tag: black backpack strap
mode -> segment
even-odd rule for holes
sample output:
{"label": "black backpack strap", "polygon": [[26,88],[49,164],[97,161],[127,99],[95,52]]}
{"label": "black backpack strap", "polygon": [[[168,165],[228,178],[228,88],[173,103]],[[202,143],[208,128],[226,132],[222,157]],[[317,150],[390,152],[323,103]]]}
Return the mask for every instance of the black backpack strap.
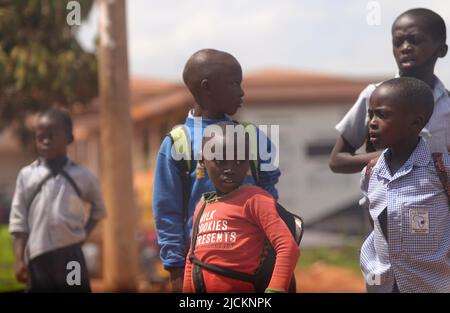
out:
{"label": "black backpack strap", "polygon": [[228,269],[221,267],[205,263],[201,261],[196,257],[194,253],[191,253],[191,254],[190,258],[192,262],[202,268],[220,275],[239,280],[249,282],[253,284],[254,284],[255,280],[255,276],[245,273]]}
{"label": "black backpack strap", "polygon": [[449,205],[449,210],[450,208],[450,184],[447,172],[443,162],[442,155],[442,153],[432,153],[432,157],[435,168],[440,181],[441,181],[443,187],[447,197]]}
{"label": "black backpack strap", "polygon": [[27,212],[28,212],[30,208],[32,203],[41,190],[43,186],[49,179],[58,174],[60,174],[68,181],[75,191],[77,193],[78,197],[82,198],[81,196],[81,192],[78,186],[72,177],[63,169],[56,173],[56,174],[51,171],[42,179],[32,194],[28,201],[27,208]]}
{"label": "black backpack strap", "polygon": [[180,173],[180,176],[182,184],[182,190],[183,212],[183,219],[185,223],[187,222],[188,218],[189,204],[191,187],[191,176],[192,170],[188,169],[187,162],[191,162],[191,168],[193,168],[194,164],[193,165],[193,160],[189,161],[183,160],[176,160],[176,165]]}
{"label": "black backpack strap", "polygon": [[59,172],[71,185],[77,194],[80,199],[82,198],[82,195],[80,190],[78,186],[72,177],[63,169],[62,168]]}
{"label": "black backpack strap", "polygon": [[191,252],[189,258],[192,263],[192,278],[194,286],[194,291],[198,293],[204,293],[207,291],[205,286],[202,272],[198,265],[193,261],[195,249],[197,238],[198,233],[198,229],[201,217],[207,204],[204,198],[203,200],[203,204],[194,222],[193,227],[193,232],[191,242]]}
{"label": "black backpack strap", "polygon": [[53,174],[51,171],[41,180],[29,199],[27,205],[27,212],[29,212],[31,205],[33,202],[38,193],[40,192],[43,186],[53,175]]}
{"label": "black backpack strap", "polygon": [[257,173],[260,173],[259,166],[259,160],[257,161],[258,167],[253,160],[250,160],[250,168],[252,175],[253,179],[255,180],[255,184],[258,186],[260,186],[259,174]]}

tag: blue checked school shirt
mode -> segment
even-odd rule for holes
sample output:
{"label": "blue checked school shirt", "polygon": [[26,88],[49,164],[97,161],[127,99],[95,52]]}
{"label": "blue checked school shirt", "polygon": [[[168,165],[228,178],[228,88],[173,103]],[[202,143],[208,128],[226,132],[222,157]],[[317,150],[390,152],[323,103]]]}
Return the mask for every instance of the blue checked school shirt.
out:
{"label": "blue checked school shirt", "polygon": [[[421,138],[416,148],[404,165],[392,176],[388,167],[386,160],[390,153],[389,149],[385,150],[372,170],[370,178],[366,178],[364,168],[361,185],[364,195],[368,198],[370,215],[374,223],[374,229],[362,246],[360,258],[361,267],[366,283],[369,292],[391,292],[396,282],[400,292],[450,292],[450,226],[449,205],[444,189],[435,169],[429,148]],[[450,176],[450,157],[444,153],[443,162]],[[383,220],[387,223],[387,227],[383,225]]]}

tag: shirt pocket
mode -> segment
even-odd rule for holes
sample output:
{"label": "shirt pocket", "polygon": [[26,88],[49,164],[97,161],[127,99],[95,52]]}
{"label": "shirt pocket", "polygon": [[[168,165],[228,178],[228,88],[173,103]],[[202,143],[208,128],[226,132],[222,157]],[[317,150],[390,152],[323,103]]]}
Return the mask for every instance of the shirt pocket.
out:
{"label": "shirt pocket", "polygon": [[434,206],[420,205],[405,205],[402,210],[402,252],[409,255],[421,255],[433,253],[439,248],[439,235],[442,231],[442,221],[444,220],[439,211]]}
{"label": "shirt pocket", "polygon": [[84,218],[85,220],[83,203],[77,195],[68,195],[68,199],[67,206],[64,206],[64,208],[59,216],[59,221],[64,224],[68,226],[72,231],[81,230],[84,226]]}

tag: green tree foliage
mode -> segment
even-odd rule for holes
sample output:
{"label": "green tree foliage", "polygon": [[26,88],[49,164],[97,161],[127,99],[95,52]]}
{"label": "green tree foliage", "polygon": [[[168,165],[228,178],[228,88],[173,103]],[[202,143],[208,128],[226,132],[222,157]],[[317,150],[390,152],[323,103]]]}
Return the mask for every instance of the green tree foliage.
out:
{"label": "green tree foliage", "polygon": [[[97,68],[95,54],[84,51],[76,39],[76,33],[79,27],[67,25],[67,16],[72,10],[67,9],[68,0],[0,0],[0,129],[13,123],[23,129],[25,117],[30,113],[46,109],[52,106],[59,106],[69,108],[76,104],[84,104],[97,95]],[[93,5],[93,0],[79,0],[81,21],[86,18]]]}

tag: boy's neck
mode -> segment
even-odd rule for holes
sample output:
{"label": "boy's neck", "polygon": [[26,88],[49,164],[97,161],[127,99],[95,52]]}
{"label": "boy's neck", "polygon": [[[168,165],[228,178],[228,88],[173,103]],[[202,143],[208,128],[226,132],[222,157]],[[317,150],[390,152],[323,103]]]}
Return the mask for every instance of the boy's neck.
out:
{"label": "boy's neck", "polygon": [[45,159],[45,162],[48,167],[55,173],[59,172],[59,170],[63,168],[67,162],[68,159],[66,155],[62,155],[64,156],[60,156],[50,159]]}
{"label": "boy's neck", "polygon": [[391,152],[387,161],[388,166],[390,170],[392,177],[400,169],[409,158],[413,152],[416,148],[420,140],[420,137],[416,137],[408,142],[407,142],[395,147],[390,147]]}
{"label": "boy's neck", "polygon": [[218,198],[222,198],[232,194],[235,192],[239,190],[243,187],[249,185],[244,183],[244,184],[239,185],[239,186],[232,190],[226,193],[223,193],[216,189],[216,195]]}
{"label": "boy's neck", "polygon": [[196,105],[192,111],[192,115],[195,117],[201,117],[205,119],[220,119],[225,117],[225,115],[224,113],[214,112],[209,111],[202,108],[198,105]]}
{"label": "boy's neck", "polygon": [[414,73],[403,73],[399,72],[401,77],[405,76],[412,77],[422,80],[424,82],[433,90],[435,84],[436,78],[434,74],[434,65],[433,68],[424,70],[425,71],[418,71]]}

